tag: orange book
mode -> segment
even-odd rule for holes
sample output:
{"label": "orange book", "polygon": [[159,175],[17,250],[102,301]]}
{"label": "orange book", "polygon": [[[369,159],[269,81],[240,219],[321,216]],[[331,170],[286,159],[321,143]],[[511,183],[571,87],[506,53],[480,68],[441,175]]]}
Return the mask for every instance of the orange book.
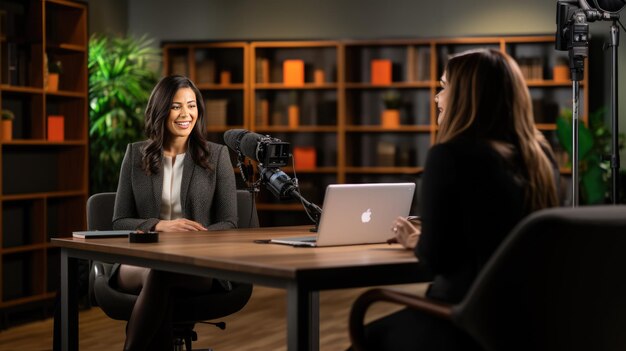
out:
{"label": "orange book", "polygon": [[64,116],[56,115],[48,115],[48,141],[64,141]]}
{"label": "orange book", "polygon": [[371,61],[371,83],[379,85],[390,85],[392,82],[392,64],[391,60],[385,59],[375,59]]}
{"label": "orange book", "polygon": [[316,168],[316,149],[313,147],[294,147],[293,154],[296,170],[310,170]]}
{"label": "orange book", "polygon": [[304,85],[304,60],[285,60],[283,63],[283,84],[291,86],[300,86]]}

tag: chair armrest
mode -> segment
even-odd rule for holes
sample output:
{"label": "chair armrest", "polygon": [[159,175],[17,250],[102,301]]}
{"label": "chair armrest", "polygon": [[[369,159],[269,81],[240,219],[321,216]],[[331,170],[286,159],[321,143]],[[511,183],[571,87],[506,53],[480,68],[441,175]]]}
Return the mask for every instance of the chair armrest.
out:
{"label": "chair armrest", "polygon": [[373,303],[381,301],[403,305],[409,308],[419,310],[443,319],[451,319],[452,313],[452,306],[448,304],[440,303],[408,293],[386,289],[370,289],[357,298],[352,307],[349,319],[349,331],[353,349],[357,351],[367,351],[364,328],[364,318],[367,311]]}

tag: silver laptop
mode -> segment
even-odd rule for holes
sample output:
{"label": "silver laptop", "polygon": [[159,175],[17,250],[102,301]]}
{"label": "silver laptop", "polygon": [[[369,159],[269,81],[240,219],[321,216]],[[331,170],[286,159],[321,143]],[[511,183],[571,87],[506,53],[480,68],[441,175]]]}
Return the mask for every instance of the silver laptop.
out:
{"label": "silver laptop", "polygon": [[390,228],[394,219],[398,216],[408,216],[415,189],[415,183],[378,183],[374,184],[347,184],[329,185],[326,190],[322,214],[317,235],[311,236],[271,239],[270,243],[284,244],[296,246],[309,246],[313,247],[379,243],[384,242],[392,236]]}

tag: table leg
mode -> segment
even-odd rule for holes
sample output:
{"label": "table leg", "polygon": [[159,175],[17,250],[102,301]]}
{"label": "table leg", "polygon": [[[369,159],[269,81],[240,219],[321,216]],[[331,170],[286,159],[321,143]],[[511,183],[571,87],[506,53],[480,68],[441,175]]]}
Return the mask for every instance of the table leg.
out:
{"label": "table leg", "polygon": [[315,351],[319,350],[319,291],[306,291],[299,288],[296,283],[288,287],[287,292],[287,330],[288,328],[287,342],[289,351],[301,351],[310,350]]}
{"label": "table leg", "polygon": [[61,316],[61,334],[62,336],[61,343],[63,351],[71,351],[78,350],[78,293],[77,289],[78,281],[78,259],[68,256],[66,249],[61,249],[61,307],[62,311]]}

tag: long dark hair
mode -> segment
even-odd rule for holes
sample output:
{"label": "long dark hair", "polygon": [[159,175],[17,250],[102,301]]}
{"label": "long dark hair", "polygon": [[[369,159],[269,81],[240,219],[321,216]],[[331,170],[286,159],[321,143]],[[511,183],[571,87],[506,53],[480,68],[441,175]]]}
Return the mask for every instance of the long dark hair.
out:
{"label": "long dark hair", "polygon": [[187,151],[190,155],[195,163],[208,170],[212,168],[208,162],[209,156],[208,142],[205,136],[205,109],[203,97],[198,89],[195,85],[189,78],[179,75],[173,75],[171,76],[163,77],[155,86],[150,96],[145,112],[145,133],[148,139],[148,144],[144,147],[142,157],[142,169],[149,175],[158,174],[162,166],[163,146],[166,139],[167,130],[165,126],[169,116],[174,96],[179,89],[184,88],[190,88],[195,94],[198,114],[195,126],[189,137]]}
{"label": "long dark hair", "polygon": [[526,193],[526,201],[532,210],[559,205],[550,160],[546,153],[552,154],[549,145],[534,123],[531,98],[521,70],[512,57],[500,51],[483,49],[464,52],[450,59],[445,70],[449,90],[445,108],[445,117],[440,126],[437,141],[444,142],[463,136],[471,138],[503,142],[517,146],[527,170],[528,186]]}

